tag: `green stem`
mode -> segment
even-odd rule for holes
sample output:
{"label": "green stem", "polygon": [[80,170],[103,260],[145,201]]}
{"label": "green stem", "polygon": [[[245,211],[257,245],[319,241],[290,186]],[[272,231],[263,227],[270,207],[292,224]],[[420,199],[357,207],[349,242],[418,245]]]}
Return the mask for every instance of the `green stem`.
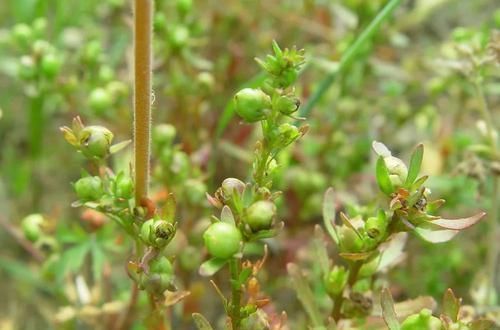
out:
{"label": "green stem", "polygon": [[337,70],[329,73],[325,79],[321,81],[317,89],[313,93],[306,104],[301,108],[299,116],[302,117],[307,117],[313,108],[319,101],[333,83],[339,74],[346,70],[360,52],[365,44],[369,41],[378,30],[383,22],[388,19],[391,14],[395,9],[400,4],[401,0],[390,0],[382,10],[377,15],[347,50],[341,59]]}
{"label": "green stem", "polygon": [[[349,275],[347,285],[352,288],[352,286],[356,283],[358,276],[360,270],[364,262],[362,261],[355,261],[349,264]],[[341,293],[334,297],[334,306],[331,315],[333,319],[337,322],[341,317],[341,310],[344,299],[343,298],[344,289]]]}
{"label": "green stem", "polygon": [[241,299],[242,291],[241,286],[239,282],[240,270],[241,269],[240,260],[235,258],[232,258],[229,263],[231,278],[231,300],[229,308],[229,314],[231,321],[232,326],[232,330],[237,330],[240,328],[241,316],[240,312],[241,308]]}
{"label": "green stem", "polygon": [[148,193],[149,169],[150,143],[151,119],[151,106],[152,84],[151,80],[152,72],[152,34],[153,12],[153,0],[134,0],[134,74],[135,78],[134,83],[134,128],[135,182],[135,194],[136,204],[140,205],[142,199],[147,197]]}

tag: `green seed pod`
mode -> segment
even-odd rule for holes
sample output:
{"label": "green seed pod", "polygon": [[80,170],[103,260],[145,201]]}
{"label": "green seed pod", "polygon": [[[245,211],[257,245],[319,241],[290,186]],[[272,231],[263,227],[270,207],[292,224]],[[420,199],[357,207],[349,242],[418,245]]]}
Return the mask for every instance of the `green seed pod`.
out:
{"label": "green seed pod", "polygon": [[96,201],[100,199],[104,193],[103,183],[100,177],[94,176],[92,177],[85,177],[78,180],[74,185],[75,190],[77,195],[80,200],[85,201]]}
{"label": "green seed pod", "polygon": [[127,176],[122,173],[117,176],[115,181],[114,184],[114,194],[116,198],[127,199],[128,199],[132,198],[134,190],[134,183],[131,177]]}
{"label": "green seed pod", "polygon": [[274,203],[270,201],[266,200],[262,200],[254,203],[247,209],[246,219],[246,223],[249,225],[253,232],[256,232],[260,230],[265,230],[270,228],[272,224],[274,218],[276,214],[276,207]]}
{"label": "green seed pod", "polygon": [[38,241],[43,234],[41,227],[44,221],[43,215],[39,214],[32,214],[27,216],[22,220],[21,224],[22,230],[24,235],[29,241],[34,242]]}
{"label": "green seed pod", "polygon": [[37,73],[37,70],[35,62],[33,58],[33,57],[25,55],[21,57],[17,67],[17,73],[20,78],[26,80],[30,80],[35,78]]}
{"label": "green seed pod", "polygon": [[14,42],[15,42],[24,47],[28,46],[32,41],[33,39],[33,33],[32,29],[26,24],[22,23],[20,24],[16,24],[12,29],[11,35]]}
{"label": "green seed pod", "polygon": [[384,235],[386,231],[387,223],[384,218],[374,217],[369,217],[366,221],[364,227],[367,235],[371,238],[376,240],[379,239]]}
{"label": "green seed pod", "polygon": [[384,158],[385,164],[389,172],[389,176],[392,183],[395,187],[399,187],[403,185],[407,177],[408,171],[407,167],[401,159],[392,156],[388,156]]}
{"label": "green seed pod", "polygon": [[109,154],[111,145],[113,138],[113,134],[106,128],[102,126],[86,126],[80,133],[80,149],[84,156],[90,159],[102,159],[106,158]]}
{"label": "green seed pod", "polygon": [[238,228],[231,224],[223,222],[217,222],[210,225],[204,233],[203,236],[205,245],[208,251],[212,256],[223,259],[229,258],[239,251],[242,240],[242,236]]}
{"label": "green seed pod", "polygon": [[260,89],[244,88],[237,93],[234,98],[235,102],[235,110],[238,115],[244,120],[250,123],[256,122],[265,119],[269,110],[271,106],[271,98]]}
{"label": "green seed pod", "polygon": [[143,223],[141,227],[140,237],[143,240],[145,244],[158,248],[163,248],[172,240],[175,235],[176,231],[176,226],[169,222],[162,220],[150,219]]}
{"label": "green seed pod", "polygon": [[89,97],[89,105],[97,114],[103,113],[107,110],[108,110],[112,107],[113,103],[113,102],[112,98],[109,92],[103,88],[95,88],[91,93]]}
{"label": "green seed pod", "polygon": [[238,179],[234,178],[227,178],[222,182],[221,187],[222,197],[224,202],[226,202],[232,200],[233,196],[236,194],[241,196],[245,188],[245,183]]}
{"label": "green seed pod", "polygon": [[41,61],[41,71],[44,76],[49,79],[53,78],[60,72],[61,66],[62,65],[61,61],[56,55],[52,54],[48,54],[44,56],[43,57]]}
{"label": "green seed pod", "polygon": [[291,96],[280,96],[277,100],[275,106],[278,111],[285,115],[290,115],[297,111],[300,105],[300,101],[297,97]]}
{"label": "green seed pod", "polygon": [[154,126],[152,135],[153,143],[159,147],[172,144],[176,135],[176,130],[174,126],[169,124],[159,124],[159,125]]}
{"label": "green seed pod", "polygon": [[344,225],[343,224],[339,229],[340,252],[350,253],[360,252],[364,245],[362,239],[356,234],[354,230]]}
{"label": "green seed pod", "polygon": [[164,291],[173,287],[173,282],[174,278],[173,267],[171,263],[167,258],[163,256],[152,260],[149,264],[149,273],[140,273],[138,281],[139,288],[147,291],[154,294],[158,295],[162,295]]}
{"label": "green seed pod", "polygon": [[279,144],[281,148],[285,147],[289,145],[298,139],[301,135],[300,130],[295,126],[288,123],[285,123],[280,125],[278,130],[279,132]]}
{"label": "green seed pod", "polygon": [[437,317],[432,316],[432,312],[428,309],[423,309],[420,313],[411,315],[406,318],[401,325],[401,330],[419,330],[423,329],[430,330],[441,330],[441,322]]}
{"label": "green seed pod", "polygon": [[327,293],[332,296],[336,296],[342,292],[348,281],[349,273],[343,266],[334,266],[332,270],[325,276],[324,283]]}

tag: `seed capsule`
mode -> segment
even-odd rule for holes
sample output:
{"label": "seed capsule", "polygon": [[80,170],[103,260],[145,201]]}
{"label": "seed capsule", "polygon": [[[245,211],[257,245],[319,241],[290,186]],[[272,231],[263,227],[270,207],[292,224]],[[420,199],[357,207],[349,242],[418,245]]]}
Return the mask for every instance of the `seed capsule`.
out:
{"label": "seed capsule", "polygon": [[276,208],[275,204],[271,202],[266,200],[254,202],[247,210],[246,222],[254,232],[261,230],[269,229],[272,225],[273,219],[276,213]]}
{"label": "seed capsule", "polygon": [[239,251],[242,238],[240,231],[234,225],[223,222],[217,222],[210,225],[204,233],[203,236],[205,245],[208,251],[212,256],[223,259],[229,258]]}
{"label": "seed capsule", "polygon": [[77,195],[80,200],[85,201],[96,201],[100,199],[104,193],[104,190],[102,180],[96,176],[91,177],[85,177],[78,180],[74,185],[75,190]]}
{"label": "seed capsule", "polygon": [[90,159],[103,159],[107,157],[110,152],[110,148],[113,138],[113,134],[106,128],[102,126],[86,126],[80,133],[80,149],[84,156]]}
{"label": "seed capsule", "polygon": [[176,231],[176,227],[168,221],[162,220],[150,219],[143,223],[141,227],[140,237],[143,240],[145,244],[158,248],[163,248],[172,240],[175,235]]}
{"label": "seed capsule", "polygon": [[237,93],[234,98],[235,102],[235,110],[238,115],[245,121],[250,123],[259,121],[265,119],[267,114],[266,110],[270,109],[271,105],[271,98],[260,89],[244,88]]}

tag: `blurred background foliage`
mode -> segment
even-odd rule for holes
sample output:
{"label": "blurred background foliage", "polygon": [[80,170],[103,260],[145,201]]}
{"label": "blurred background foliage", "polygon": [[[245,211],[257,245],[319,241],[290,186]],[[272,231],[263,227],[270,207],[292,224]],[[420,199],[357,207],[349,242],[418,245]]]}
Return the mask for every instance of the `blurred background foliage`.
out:
{"label": "blurred background foliage", "polygon": [[[0,224],[0,293],[0,329],[94,328],[123,310],[130,288],[122,263],[130,245],[104,217],[69,207],[75,197],[71,184],[79,177],[78,168],[82,160],[65,143],[57,129],[79,114],[87,124],[106,124],[120,140],[131,138],[131,5],[125,0],[48,1],[44,0],[18,0],[0,2]],[[481,114],[482,100],[474,86],[480,85],[497,128],[499,123],[500,85],[498,66],[481,64],[481,58],[499,56],[500,8],[495,0],[405,0],[351,65],[336,81],[307,117],[310,130],[300,143],[281,155],[283,166],[275,180],[284,192],[279,211],[286,224],[284,232],[269,243],[271,255],[261,279],[276,311],[287,310],[292,329],[303,329],[304,314],[287,282],[285,263],[293,261],[302,265],[313,275],[316,271],[310,238],[314,225],[320,223],[322,195],[328,186],[335,186],[341,208],[358,215],[375,206],[377,190],[373,175],[374,157],[370,149],[372,140],[382,141],[405,160],[415,145],[423,141],[426,150],[422,173],[433,175],[429,185],[435,197],[447,199],[445,215],[469,214],[499,206],[494,197],[495,176],[489,173],[497,164],[482,156],[480,146],[485,137]],[[154,199],[161,204],[168,192],[175,192],[180,213],[181,228],[169,252],[177,255],[176,270],[182,287],[192,294],[173,309],[175,325],[191,329],[190,313],[201,310],[214,319],[221,311],[212,287],[196,273],[204,254],[200,237],[211,213],[204,192],[212,193],[224,177],[247,177],[255,135],[250,126],[232,117],[231,97],[241,86],[254,85],[262,80],[253,57],[265,55],[274,38],[283,46],[305,48],[308,59],[297,86],[304,104],[326,74],[334,70],[349,45],[387,2],[383,0],[193,1],[156,0],[154,62],[154,123],[170,123],[176,127],[175,138],[169,145],[154,145]],[[448,244],[432,245],[413,239],[406,248],[407,256],[399,268],[387,274],[399,299],[428,294],[439,299],[449,286],[468,304],[491,309],[491,301],[484,289],[492,271],[487,268],[489,254],[500,243],[490,233],[495,230],[495,220],[489,217]],[[33,245],[21,233],[21,220],[32,213],[44,216],[44,240]],[[128,168],[131,149],[112,159],[117,167]]]}

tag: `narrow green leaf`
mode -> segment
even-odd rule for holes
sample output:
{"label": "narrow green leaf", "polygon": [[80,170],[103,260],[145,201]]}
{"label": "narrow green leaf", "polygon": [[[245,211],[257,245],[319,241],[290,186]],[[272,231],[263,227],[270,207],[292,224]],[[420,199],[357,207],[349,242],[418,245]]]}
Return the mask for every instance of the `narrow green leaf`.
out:
{"label": "narrow green leaf", "polygon": [[379,187],[383,193],[389,196],[390,195],[394,192],[394,187],[391,181],[389,176],[389,172],[387,168],[383,157],[379,156],[376,163],[376,179],[379,186]]}
{"label": "narrow green leaf", "polygon": [[335,215],[336,211],[335,206],[335,197],[333,188],[330,187],[325,193],[323,201],[323,221],[326,229],[329,235],[338,246],[340,241],[337,233],[335,229]]}
{"label": "narrow green leaf", "polygon": [[401,328],[395,312],[393,299],[390,292],[387,288],[382,291],[381,298],[381,304],[383,316],[385,322],[389,329],[390,330],[400,330]]}
{"label": "narrow green leaf", "polygon": [[113,154],[114,154],[120,151],[128,146],[132,141],[133,140],[126,140],[113,145],[110,148],[110,153]]}
{"label": "narrow green leaf", "polygon": [[227,259],[226,259],[213,258],[206,261],[200,265],[199,269],[199,273],[201,276],[208,277],[213,275],[219,271],[228,261]]}
{"label": "narrow green leaf", "polygon": [[407,177],[405,181],[405,187],[410,187],[417,178],[418,174],[419,174],[423,157],[423,153],[424,149],[423,144],[419,144],[416,148],[412,154],[410,161],[410,165],[409,165]]}
{"label": "narrow green leaf", "polygon": [[201,314],[197,313],[193,313],[192,316],[193,319],[198,330],[213,330],[213,329],[208,320]]}

